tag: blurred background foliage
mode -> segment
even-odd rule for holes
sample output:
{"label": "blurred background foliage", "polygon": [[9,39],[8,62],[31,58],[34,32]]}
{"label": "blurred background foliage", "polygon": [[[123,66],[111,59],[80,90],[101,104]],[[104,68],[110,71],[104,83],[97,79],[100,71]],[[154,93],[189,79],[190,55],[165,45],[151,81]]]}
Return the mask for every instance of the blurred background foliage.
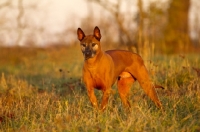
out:
{"label": "blurred background foliage", "polygon": [[[146,6],[147,1],[143,0],[139,0],[135,1],[131,0],[118,0],[114,1],[110,0],[85,0],[88,6],[87,8],[89,15],[83,17],[80,21],[80,25],[86,33],[90,33],[96,25],[100,27],[103,36],[102,40],[105,48],[124,48],[141,54],[145,54],[145,52],[167,53],[168,54],[174,53],[199,52],[200,48],[200,33],[198,8],[200,4],[197,0],[171,0],[159,1],[157,0],[149,2],[148,6]],[[52,45],[76,45],[78,42],[76,38],[76,29],[78,29],[69,22],[65,23],[72,26],[64,28],[60,33],[53,33],[45,28],[42,18],[38,17],[38,20],[33,20],[32,15],[38,11],[40,6],[48,6],[48,1],[42,3],[37,1],[37,2],[32,1],[28,2],[24,0],[17,0],[13,1],[5,0],[0,3],[0,46],[11,46],[46,47]],[[96,11],[96,7],[100,8],[101,15],[97,16]],[[194,18],[191,23],[191,16]],[[195,10],[190,8],[195,6]],[[72,23],[76,20],[72,20]],[[11,11],[13,11],[11,16]]]}

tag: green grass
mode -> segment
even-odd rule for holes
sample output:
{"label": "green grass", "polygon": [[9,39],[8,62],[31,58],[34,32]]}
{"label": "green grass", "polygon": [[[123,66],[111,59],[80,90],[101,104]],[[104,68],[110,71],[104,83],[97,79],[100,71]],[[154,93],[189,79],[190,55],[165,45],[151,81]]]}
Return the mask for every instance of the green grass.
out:
{"label": "green grass", "polygon": [[[137,82],[131,90],[130,100],[132,108],[129,112],[123,109],[116,87],[114,86],[107,108],[104,113],[99,112],[92,108],[81,80],[83,58],[78,45],[73,47],[53,47],[45,49],[17,48],[0,48],[0,131],[34,131],[96,131],[98,132],[103,131],[153,131],[162,132],[182,131],[195,132],[200,131],[200,78],[197,73],[193,68],[200,68],[200,59],[198,54],[190,54],[182,56],[178,55],[154,55],[151,60],[146,59],[145,61],[153,81],[165,87],[165,90],[157,89],[159,96],[164,108],[165,112],[159,111],[144,93]],[[99,101],[101,98],[101,92],[95,91]]]}

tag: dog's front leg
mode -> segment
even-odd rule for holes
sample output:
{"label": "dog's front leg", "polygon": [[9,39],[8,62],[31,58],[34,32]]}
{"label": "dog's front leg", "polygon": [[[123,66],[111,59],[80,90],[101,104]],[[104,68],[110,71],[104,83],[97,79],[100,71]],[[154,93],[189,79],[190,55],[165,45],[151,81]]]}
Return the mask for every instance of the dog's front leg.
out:
{"label": "dog's front leg", "polygon": [[96,97],[94,93],[94,88],[88,88],[87,86],[87,92],[91,103],[94,108],[98,109],[98,105]]}
{"label": "dog's front leg", "polygon": [[101,108],[99,108],[103,111],[105,109],[108,102],[109,97],[110,93],[110,88],[106,88],[106,90],[103,90],[103,95],[102,99]]}

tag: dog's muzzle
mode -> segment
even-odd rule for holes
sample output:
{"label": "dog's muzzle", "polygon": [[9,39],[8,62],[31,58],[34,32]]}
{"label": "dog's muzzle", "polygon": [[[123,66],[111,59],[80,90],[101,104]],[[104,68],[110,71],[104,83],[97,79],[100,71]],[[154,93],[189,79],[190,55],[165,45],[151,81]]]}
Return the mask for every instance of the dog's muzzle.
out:
{"label": "dog's muzzle", "polygon": [[96,45],[93,46],[89,45],[87,46],[82,46],[82,52],[86,61],[87,59],[92,58],[96,55],[96,52],[98,48],[98,46]]}
{"label": "dog's muzzle", "polygon": [[83,52],[85,59],[86,60],[93,57],[93,52],[90,50],[85,51]]}
{"label": "dog's muzzle", "polygon": [[92,49],[88,49],[84,51],[82,51],[85,59],[86,60],[90,59],[88,58],[93,58],[95,56],[96,52],[97,51],[93,51]]}

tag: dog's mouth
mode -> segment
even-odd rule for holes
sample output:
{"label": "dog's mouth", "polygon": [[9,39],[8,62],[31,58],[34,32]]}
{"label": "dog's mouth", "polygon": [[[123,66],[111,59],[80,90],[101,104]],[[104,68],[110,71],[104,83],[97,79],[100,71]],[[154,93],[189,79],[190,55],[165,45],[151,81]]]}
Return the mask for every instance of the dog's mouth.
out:
{"label": "dog's mouth", "polygon": [[85,60],[87,60],[94,57],[96,53],[95,51],[87,51],[83,52],[83,53]]}
{"label": "dog's mouth", "polygon": [[87,60],[91,58],[92,58],[92,56],[84,55],[85,60]]}

